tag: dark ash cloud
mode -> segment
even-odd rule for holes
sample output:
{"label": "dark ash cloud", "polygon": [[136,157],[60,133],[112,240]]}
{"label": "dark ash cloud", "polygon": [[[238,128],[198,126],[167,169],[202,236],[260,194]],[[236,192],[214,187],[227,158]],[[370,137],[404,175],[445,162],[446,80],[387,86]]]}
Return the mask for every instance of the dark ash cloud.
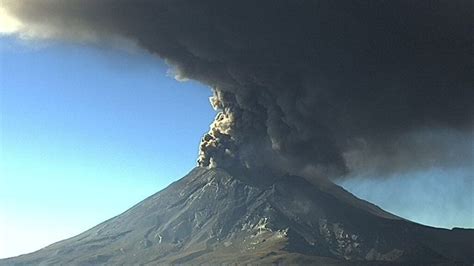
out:
{"label": "dark ash cloud", "polygon": [[11,14],[19,18],[33,36],[47,31],[52,37],[71,39],[90,37],[97,40],[112,36],[118,36],[133,40],[150,52],[158,55],[174,66],[179,77],[199,80],[211,86],[215,93],[212,101],[219,113],[201,144],[198,163],[203,166],[232,168],[239,171],[272,172],[287,172],[295,174],[340,176],[352,171],[365,171],[369,168],[381,174],[419,168],[467,165],[472,164],[472,145],[458,145],[472,142],[474,85],[473,64],[472,1],[314,1],[294,0],[230,1],[206,0],[202,1],[180,0],[101,0],[97,1],[77,0],[26,0],[20,1],[6,0],[4,6]]}

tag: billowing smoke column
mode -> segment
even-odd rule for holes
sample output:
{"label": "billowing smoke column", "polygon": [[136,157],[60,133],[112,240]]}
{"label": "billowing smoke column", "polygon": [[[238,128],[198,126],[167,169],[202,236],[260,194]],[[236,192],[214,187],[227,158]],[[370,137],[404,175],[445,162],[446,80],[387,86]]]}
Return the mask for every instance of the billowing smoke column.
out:
{"label": "billowing smoke column", "polygon": [[213,87],[212,104],[219,112],[208,133],[202,138],[198,164],[207,167],[222,167],[234,170],[261,173],[288,173],[310,175],[342,176],[351,171],[383,174],[430,167],[469,166],[472,162],[472,143],[474,87],[472,65],[473,44],[472,23],[472,1],[337,1],[273,0],[249,1],[195,0],[118,1],[56,0],[1,0],[7,15],[19,19],[18,33],[29,38],[41,37],[110,43],[120,39],[132,40],[140,46],[170,62],[179,77],[199,80]]}
{"label": "billowing smoke column", "polygon": [[[291,109],[296,107],[294,101],[296,97],[289,95],[272,95],[272,92],[262,88],[256,93],[252,90],[239,89],[235,92],[215,87],[211,102],[214,108],[219,111],[208,133],[203,137],[200,148],[199,166],[208,167],[220,167],[247,172],[257,172],[261,175],[269,174],[269,175],[289,173],[305,174],[305,171],[328,174],[342,174],[347,170],[341,154],[326,128],[308,119],[296,117],[292,119],[291,115],[298,115],[297,111]],[[288,106],[288,111],[282,108]]]}

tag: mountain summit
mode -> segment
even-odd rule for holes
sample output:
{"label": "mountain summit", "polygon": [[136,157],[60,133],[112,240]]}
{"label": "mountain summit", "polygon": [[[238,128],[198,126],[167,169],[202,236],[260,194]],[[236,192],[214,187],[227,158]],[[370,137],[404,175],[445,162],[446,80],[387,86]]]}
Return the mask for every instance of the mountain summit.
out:
{"label": "mountain summit", "polygon": [[445,230],[424,226],[402,219],[358,198],[327,180],[309,181],[297,176],[285,176],[266,183],[234,176],[221,169],[198,168],[161,191],[144,200],[125,212],[79,235],[51,245],[36,252],[0,261],[0,265],[77,264],[138,264],[142,265],[169,264],[189,264],[256,263],[287,263],[336,265],[355,264],[395,264],[399,263],[456,265],[473,264],[474,230],[462,229]]}

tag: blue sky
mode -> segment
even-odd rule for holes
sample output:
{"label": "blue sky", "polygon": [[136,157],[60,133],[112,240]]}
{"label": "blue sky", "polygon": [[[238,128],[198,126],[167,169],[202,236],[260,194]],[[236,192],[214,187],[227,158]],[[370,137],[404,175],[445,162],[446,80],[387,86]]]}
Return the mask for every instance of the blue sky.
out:
{"label": "blue sky", "polygon": [[445,169],[447,168],[433,168],[420,171],[409,172],[390,176],[383,178],[369,178],[360,176],[337,182],[355,195],[376,204],[384,209],[404,218],[427,225],[448,228],[457,227],[474,228],[474,204],[473,169],[463,168]]}
{"label": "blue sky", "polygon": [[[0,43],[0,258],[33,251],[53,242],[72,236],[120,213],[184,175],[195,165],[200,137],[207,131],[215,113],[207,100],[211,93],[208,88],[195,82],[178,82],[168,74],[168,68],[163,62],[144,53],[105,49],[100,47],[61,43],[26,43],[11,37],[1,37]],[[442,170],[432,169],[427,171],[410,173],[411,177],[395,176],[389,179],[369,179],[357,178],[339,182],[360,197],[367,199],[399,215],[426,224],[445,227],[459,226],[474,227],[473,214],[472,177],[467,169]],[[445,180],[446,175],[451,176],[450,182],[440,188],[436,183]]]}
{"label": "blue sky", "polygon": [[26,43],[5,37],[0,40],[1,145],[0,164],[0,257],[32,251],[52,242],[79,233],[100,222],[118,214],[184,175],[195,165],[200,137],[206,132],[215,114],[209,103],[210,89],[193,82],[178,82],[167,74],[167,67],[157,59],[137,53],[105,50],[98,47],[90,47],[57,43]]}

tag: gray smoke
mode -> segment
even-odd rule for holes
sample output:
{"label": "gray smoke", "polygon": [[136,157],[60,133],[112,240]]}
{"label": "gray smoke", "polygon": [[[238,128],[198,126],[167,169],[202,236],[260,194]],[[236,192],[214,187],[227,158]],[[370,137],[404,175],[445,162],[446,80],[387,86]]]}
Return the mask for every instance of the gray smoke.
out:
{"label": "gray smoke", "polygon": [[119,39],[131,40],[151,53],[158,55],[174,66],[178,77],[198,80],[211,86],[214,92],[211,102],[218,112],[209,132],[202,138],[198,162],[200,166],[225,168],[256,173],[287,173],[307,175],[343,176],[351,171],[383,174],[422,168],[468,166],[472,164],[474,77],[472,61],[473,49],[473,1],[342,1],[266,0],[257,1],[187,0],[68,0],[2,0],[3,9],[23,23],[18,33],[28,37],[61,38],[71,40],[108,42]]}

